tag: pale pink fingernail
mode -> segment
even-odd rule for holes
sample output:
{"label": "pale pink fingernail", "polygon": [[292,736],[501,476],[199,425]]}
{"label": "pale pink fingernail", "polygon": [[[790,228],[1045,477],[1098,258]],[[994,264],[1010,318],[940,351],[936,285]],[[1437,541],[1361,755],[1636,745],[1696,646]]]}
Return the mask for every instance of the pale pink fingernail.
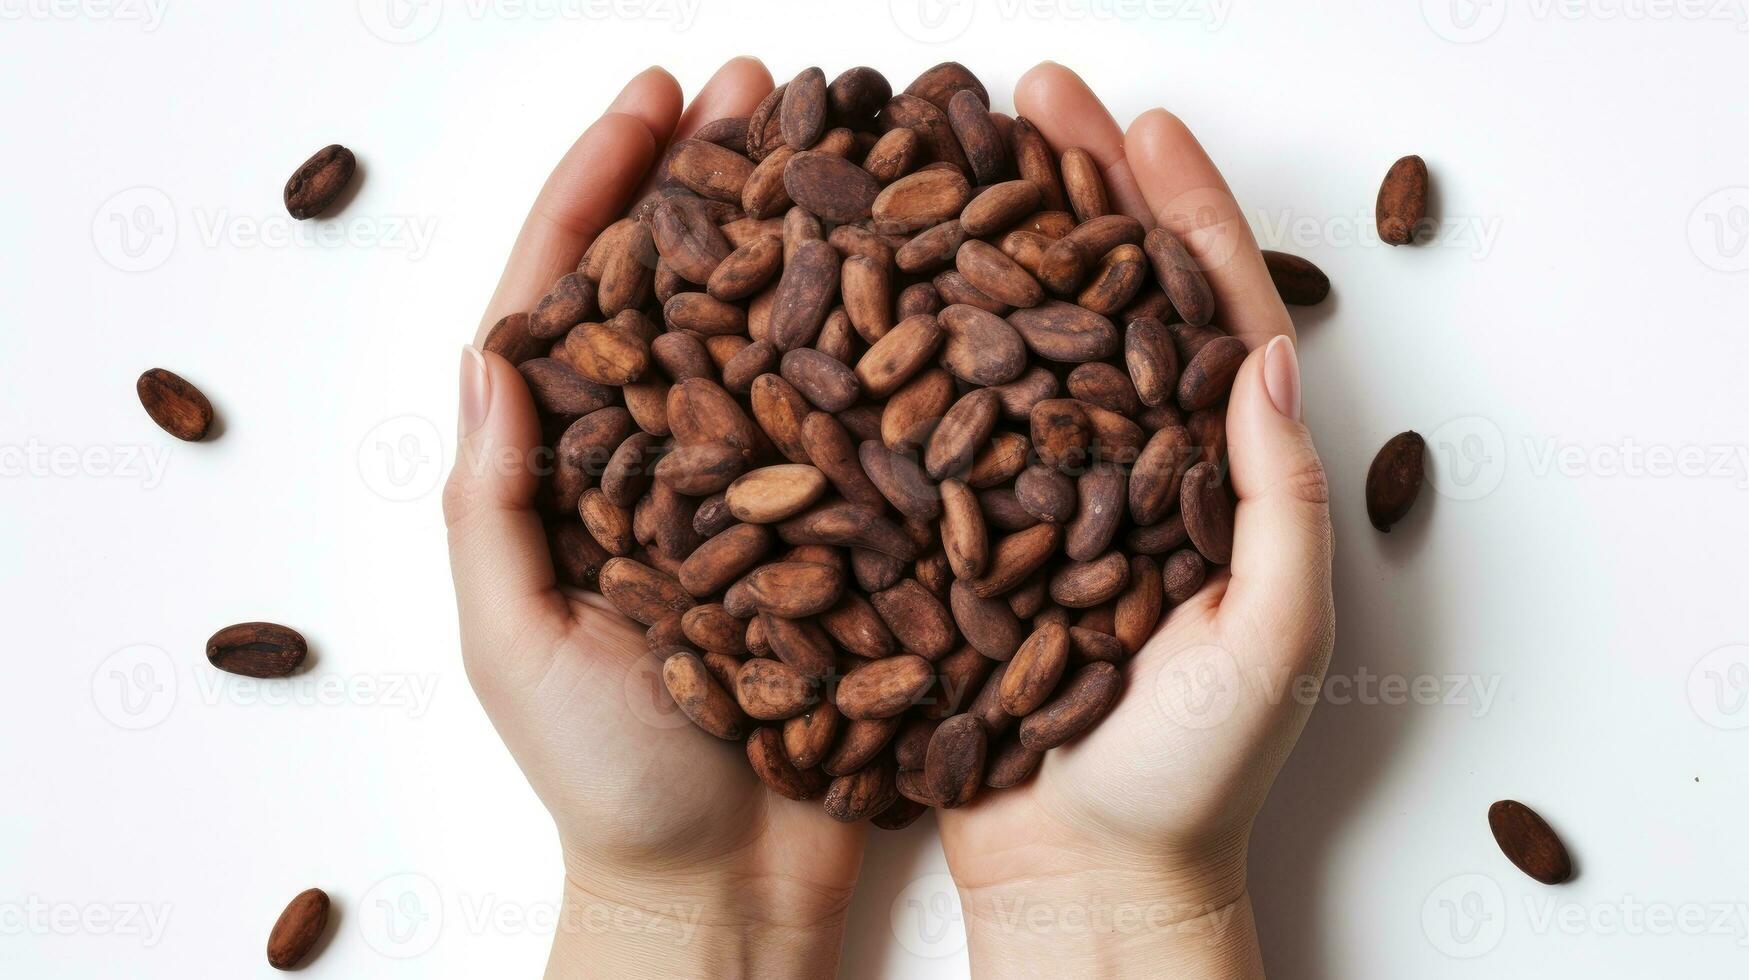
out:
{"label": "pale pink fingernail", "polygon": [[465,439],[478,429],[486,420],[490,406],[490,381],[487,364],[480,350],[472,345],[464,345],[460,368],[460,386],[458,410],[460,436]]}
{"label": "pale pink fingernail", "polygon": [[1278,336],[1271,340],[1265,350],[1263,368],[1263,378],[1266,390],[1275,408],[1284,416],[1296,422],[1301,420],[1301,388],[1299,364],[1293,342],[1285,336]]}

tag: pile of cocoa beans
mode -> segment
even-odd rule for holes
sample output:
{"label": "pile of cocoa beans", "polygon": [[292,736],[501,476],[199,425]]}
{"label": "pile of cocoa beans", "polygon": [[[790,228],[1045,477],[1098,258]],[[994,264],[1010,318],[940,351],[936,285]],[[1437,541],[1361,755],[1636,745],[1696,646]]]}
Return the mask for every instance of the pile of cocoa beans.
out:
{"label": "pile of cocoa beans", "polygon": [[499,321],[485,345],[519,366],[545,422],[555,462],[540,495],[561,580],[599,593],[642,625],[678,708],[710,736],[743,743],[751,767],[770,789],[796,800],[820,797],[832,818],[900,828],[931,806],[951,807],[1030,778],[1046,752],[1089,730],[1121,695],[1126,666],[1171,606],[1186,601],[1231,553],[1234,504],[1224,477],[1224,402],[1247,347],[1212,325],[1214,294],[1175,234],[1112,211],[1097,162],[1081,148],[1055,153],[1029,121],[991,112],[986,88],[961,64],[932,67],[897,96],[881,73],[859,66],[831,80],[811,67],[771,93],[750,117],[716,120],[668,149],[654,190],[600,236],[535,309]]}

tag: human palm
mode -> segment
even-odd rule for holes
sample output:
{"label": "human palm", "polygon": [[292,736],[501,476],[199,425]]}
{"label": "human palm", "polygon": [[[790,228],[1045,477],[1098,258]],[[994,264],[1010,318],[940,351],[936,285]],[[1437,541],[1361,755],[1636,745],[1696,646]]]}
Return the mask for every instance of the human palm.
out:
{"label": "human palm", "polygon": [[[655,701],[658,662],[648,654],[642,629],[593,594],[559,586],[535,501],[542,434],[532,397],[517,370],[501,356],[470,347],[463,354],[458,456],[444,498],[466,668],[483,706],[558,827],[565,860],[567,904],[657,918],[679,912],[649,935],[685,938],[700,967],[719,962],[767,963],[793,949],[807,972],[830,972],[837,930],[819,926],[841,920],[859,867],[864,829],[832,821],[819,807],[782,798],[765,788],[750,769],[741,747],[704,738],[674,710]],[[747,115],[773,87],[769,73],[753,59],[735,59],[721,69],[683,112],[679,86],[660,68],[640,74],[571,148],[543,187],[521,232],[475,341],[503,315],[531,309],[552,284],[575,267],[594,236],[626,210],[653,170],[664,145],[717,118]],[[550,971],[610,972],[649,961],[646,934],[568,936],[560,932]],[[694,938],[701,928],[721,934],[710,944]],[[816,953],[814,933],[830,940]]]}
{"label": "human palm", "polygon": [[1047,62],[1025,75],[1017,86],[1016,105],[1058,149],[1083,146],[1100,162],[1115,205],[1148,224],[1165,224],[1187,243],[1216,293],[1217,322],[1252,349],[1236,380],[1226,413],[1231,483],[1238,497],[1233,561],[1190,599],[1169,611],[1157,633],[1125,667],[1125,689],[1105,720],[1074,742],[1048,752],[1030,782],[939,813],[944,850],[967,907],[969,930],[1008,903],[1043,894],[1097,905],[1150,894],[1177,906],[1163,914],[1173,922],[1244,905],[1245,847],[1251,824],[1310,711],[1294,685],[1321,677],[1331,652],[1334,618],[1330,586],[1331,541],[1325,477],[1300,418],[1300,391],[1292,325],[1267,273],[1262,257],[1223,179],[1182,122],[1162,110],[1150,110],[1123,132],[1083,82],[1067,69]]}

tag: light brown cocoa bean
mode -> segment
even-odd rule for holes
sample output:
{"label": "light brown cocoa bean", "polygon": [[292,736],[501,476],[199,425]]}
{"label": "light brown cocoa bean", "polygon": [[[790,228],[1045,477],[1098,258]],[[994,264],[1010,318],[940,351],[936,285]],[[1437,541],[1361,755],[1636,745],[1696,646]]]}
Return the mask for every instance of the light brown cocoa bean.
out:
{"label": "light brown cocoa bean", "polygon": [[894,718],[913,704],[927,692],[934,680],[933,668],[927,660],[914,654],[906,653],[870,661],[856,666],[840,680],[835,695],[836,706],[844,716],[851,719],[875,719]]}
{"label": "light brown cocoa bean", "polygon": [[1052,699],[1022,719],[1019,729],[1019,739],[1022,744],[1036,751],[1044,751],[1062,745],[1087,730],[1102,717],[1121,692],[1122,678],[1118,668],[1109,663],[1095,662],[1083,666],[1066,682]]}
{"label": "light brown cocoa bean", "polygon": [[746,733],[747,717],[735,699],[719,685],[699,656],[686,650],[673,654],[664,661],[662,672],[664,684],[675,703],[686,717],[707,733],[724,740],[737,741]]}

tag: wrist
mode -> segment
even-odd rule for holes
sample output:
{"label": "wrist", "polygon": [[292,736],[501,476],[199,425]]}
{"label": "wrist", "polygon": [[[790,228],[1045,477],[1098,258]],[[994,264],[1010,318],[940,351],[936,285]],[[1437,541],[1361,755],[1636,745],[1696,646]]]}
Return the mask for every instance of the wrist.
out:
{"label": "wrist", "polygon": [[1251,978],[1263,976],[1252,911],[1245,885],[1245,855],[1242,836],[1238,844],[1187,856],[1106,855],[1082,851],[1070,845],[1048,845],[1054,853],[1039,863],[1027,857],[1026,866],[1045,869],[1027,877],[965,885],[959,890],[974,976],[1037,976],[1195,978]]}
{"label": "wrist", "polygon": [[657,975],[681,977],[832,977],[836,970],[849,901],[849,892],[823,891],[788,878],[719,867],[660,870],[602,866],[567,860],[563,906],[546,975],[551,978]]}

